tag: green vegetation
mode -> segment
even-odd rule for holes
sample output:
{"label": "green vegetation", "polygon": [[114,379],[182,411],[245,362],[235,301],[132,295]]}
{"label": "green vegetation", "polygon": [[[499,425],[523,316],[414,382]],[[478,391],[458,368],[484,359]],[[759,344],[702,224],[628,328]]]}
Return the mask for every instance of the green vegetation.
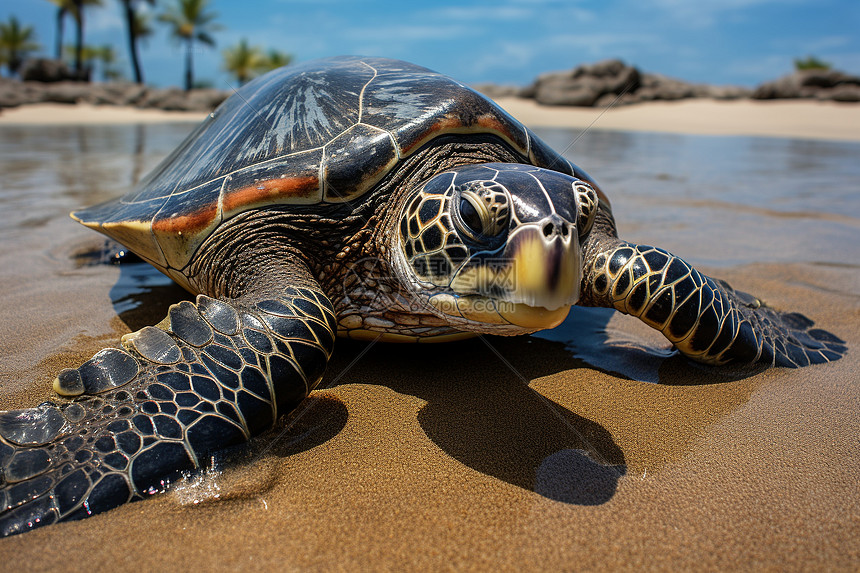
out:
{"label": "green vegetation", "polygon": [[294,55],[274,49],[270,49],[266,56],[265,71],[271,70],[286,66],[292,63]]}
{"label": "green vegetation", "polygon": [[810,55],[805,58],[795,58],[794,63],[795,69],[799,71],[810,70],[829,70],[832,68],[831,64],[820,60],[815,57]]}
{"label": "green vegetation", "polygon": [[65,18],[74,8],[72,0],[47,0],[56,6],[57,6],[56,27],[55,58],[59,60],[63,58],[63,42]]}
{"label": "green vegetation", "polygon": [[39,50],[40,46],[35,40],[35,34],[32,26],[22,26],[15,16],[11,16],[7,22],[0,22],[0,64],[5,64],[12,75],[17,74],[21,65],[29,52]]}
{"label": "green vegetation", "polygon": [[243,37],[238,44],[223,51],[223,68],[235,77],[241,86],[257,75],[273,69],[287,65],[292,61],[292,55],[272,49],[265,55],[259,47],[250,45]]}
{"label": "green vegetation", "polygon": [[174,0],[173,4],[163,13],[159,16],[159,20],[167,24],[171,29],[172,36],[180,42],[184,42],[186,47],[185,70],[185,91],[192,89],[194,84],[193,77],[193,53],[195,41],[211,46],[216,45],[211,33],[222,28],[214,22],[218,16],[217,12],[211,11],[209,5],[209,0]]}
{"label": "green vegetation", "polygon": [[[193,55],[198,45],[215,46],[215,33],[223,28],[217,22],[218,14],[213,8],[214,0],[119,0],[115,3],[98,0],[46,0],[56,8],[54,50],[56,59],[72,61],[77,77],[85,77],[84,71],[95,69],[103,81],[123,80],[123,74],[118,65],[117,46],[109,45],[95,47],[84,43],[85,16],[94,8],[119,8],[124,18],[128,59],[134,81],[141,84],[145,81],[139,54],[140,41],[154,35],[154,20],[167,26],[173,38],[184,48],[184,88],[188,90],[205,84],[211,86],[213,82],[194,80]],[[294,60],[292,55],[282,51],[250,44],[243,38],[235,45],[224,50],[222,68],[234,76],[240,85],[267,71],[288,65]],[[41,48],[35,41],[33,26],[23,26],[14,16],[6,23],[0,23],[0,65],[6,65],[12,75],[17,74],[24,60]],[[68,16],[75,22],[76,34],[75,42],[70,45],[64,44],[65,26]],[[158,7],[162,8],[157,16],[152,12]]]}
{"label": "green vegetation", "polygon": [[[114,81],[123,79],[123,74],[115,65],[117,62],[116,52],[112,46],[108,44],[107,45],[97,46],[85,45],[81,53],[82,61],[88,69],[98,70],[103,80],[110,81]],[[67,47],[67,53],[72,52],[75,48],[71,47]]]}
{"label": "green vegetation", "polygon": [[69,12],[74,18],[76,25],[76,34],[74,64],[74,69],[77,73],[81,73],[83,69],[84,29],[84,8],[90,6],[102,6],[102,0],[71,0],[71,9]]}
{"label": "green vegetation", "polygon": [[135,82],[139,84],[143,84],[143,73],[140,65],[137,46],[137,42],[139,38],[151,35],[152,31],[147,18],[139,11],[140,4],[145,3],[155,7],[155,0],[118,0],[122,6],[125,18],[128,42],[128,49]]}

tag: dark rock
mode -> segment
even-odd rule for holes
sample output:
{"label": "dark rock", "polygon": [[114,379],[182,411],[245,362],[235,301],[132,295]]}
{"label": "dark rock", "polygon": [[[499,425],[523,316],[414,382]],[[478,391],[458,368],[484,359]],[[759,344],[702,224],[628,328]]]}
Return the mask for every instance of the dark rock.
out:
{"label": "dark rock", "polygon": [[41,102],[43,97],[42,84],[37,84],[33,82],[21,82],[6,78],[0,78],[0,108],[9,107],[15,107],[26,104]]}
{"label": "dark rock", "polygon": [[137,84],[121,82],[113,83],[92,83],[61,81],[48,83],[30,81],[24,82],[0,77],[0,108],[44,102],[72,104],[83,103],[102,105],[132,106],[173,111],[195,111],[208,112],[218,106],[230,93],[213,89],[199,89],[186,92],[178,88],[156,89]]}
{"label": "dark rock", "polygon": [[145,86],[132,83],[118,82],[116,83],[107,83],[94,85],[92,91],[86,100],[90,103],[97,104],[122,106],[135,105],[145,97],[150,89]]}
{"label": "dark rock", "polygon": [[170,111],[211,111],[229,96],[228,92],[212,89],[197,89],[187,92],[178,88],[151,89],[135,104],[139,107],[154,108]]}
{"label": "dark rock", "polygon": [[534,97],[539,103],[553,105],[572,105],[606,107],[612,105],[621,105],[652,101],[666,101],[705,97],[719,99],[735,99],[749,96],[751,90],[734,86],[711,86],[703,84],[694,84],[657,74],[644,74],[618,60],[609,60],[591,65],[582,65],[568,72],[555,72],[542,75],[526,90],[521,90],[520,97]]}
{"label": "dark rock", "polygon": [[89,81],[90,70],[84,70],[80,73],[73,72],[64,61],[46,58],[33,58],[25,61],[22,65],[20,74],[23,81],[32,81],[49,83],[54,82],[79,81]]}
{"label": "dark rock", "polygon": [[561,105],[592,106],[603,96],[610,94],[618,95],[625,91],[634,91],[639,88],[641,76],[639,70],[618,60],[608,60],[589,65],[582,65],[570,71],[543,73],[525,93],[533,95],[537,102],[546,105]]}
{"label": "dark rock", "polygon": [[603,93],[595,79],[582,77],[577,78],[567,74],[550,73],[540,76],[536,82],[535,93],[536,102],[546,105],[592,106]]}
{"label": "dark rock", "polygon": [[829,94],[831,100],[841,102],[860,102],[860,86],[854,85],[841,85],[832,89]]}
{"label": "dark rock", "polygon": [[762,84],[756,88],[751,97],[757,99],[776,99],[809,98],[843,101],[857,101],[852,99],[852,95],[860,85],[860,76],[852,76],[836,70],[801,70],[766,83]]}
{"label": "dark rock", "polygon": [[87,83],[77,82],[57,82],[53,83],[44,84],[42,102],[73,104],[89,101],[88,100],[93,90],[93,85]]}
{"label": "dark rock", "polygon": [[187,93],[185,110],[190,111],[202,111],[206,112],[214,110],[221,103],[230,95],[228,92],[214,89],[195,89]]}
{"label": "dark rock", "polygon": [[147,92],[143,98],[137,103],[138,107],[159,109],[176,111],[185,109],[185,92],[178,88],[168,88],[166,89],[154,89]]}

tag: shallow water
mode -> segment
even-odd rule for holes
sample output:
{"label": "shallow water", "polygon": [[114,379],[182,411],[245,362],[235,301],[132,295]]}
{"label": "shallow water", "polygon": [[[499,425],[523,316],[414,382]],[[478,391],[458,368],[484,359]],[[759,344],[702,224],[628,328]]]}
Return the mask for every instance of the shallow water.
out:
{"label": "shallow water", "polygon": [[[595,177],[611,198],[621,237],[631,241],[649,243],[682,255],[691,263],[712,268],[767,263],[785,263],[860,268],[860,161],[860,143],[744,137],[716,137],[592,130],[581,137],[578,130],[539,128],[537,134]],[[123,126],[3,127],[0,131],[0,170],[5,177],[0,198],[0,240],[26,242],[44,253],[46,227],[57,232],[56,221],[80,242],[56,241],[57,247],[48,250],[51,260],[73,258],[81,265],[92,263],[99,235],[69,229],[68,211],[106,200],[126,192],[185,137],[193,125],[178,123]],[[573,354],[592,365],[646,381],[658,381],[655,373],[634,372],[627,361],[639,361],[643,352],[656,364],[670,354],[663,338],[641,329],[641,336],[628,336],[624,330],[637,327],[634,320],[619,328],[608,327],[612,311],[590,309],[577,312],[557,331],[538,336],[566,343]],[[185,295],[165,277],[144,263],[124,265],[109,294],[116,313],[133,331],[146,325],[151,313],[144,306],[173,301]],[[3,274],[14,281],[14,271]]]}
{"label": "shallow water", "polygon": [[[691,366],[639,322],[602,309],[579,309],[560,328],[528,338],[469,341],[435,349],[340,342],[326,378],[300,422],[290,421],[255,445],[227,470],[198,475],[171,494],[74,524],[64,524],[0,542],[0,547],[46,565],[72,553],[95,565],[124,552],[155,568],[192,547],[202,562],[221,567],[238,562],[229,547],[240,529],[259,564],[303,566],[420,563],[430,566],[480,566],[499,561],[548,567],[636,562],[644,547],[693,565],[710,544],[733,550],[708,552],[710,565],[857,563],[860,412],[856,376],[860,338],[860,143],[592,131],[578,139],[566,155],[590,173],[610,196],[622,238],[660,246],[774,304],[802,311],[847,340],[850,353],[838,363],[794,371],[728,372]],[[29,406],[50,397],[50,380],[59,368],[79,363],[124,333],[158,321],[184,292],[145,264],[99,264],[114,252],[102,237],[68,219],[68,211],[125,193],[194,127],[190,123],[130,126],[0,127],[0,408]],[[579,133],[544,128],[536,132],[555,149],[566,149]],[[98,531],[123,531],[123,542],[94,550],[88,540]],[[162,548],[146,530],[189,530],[186,537]],[[759,553],[765,544],[781,550],[770,562]]]}

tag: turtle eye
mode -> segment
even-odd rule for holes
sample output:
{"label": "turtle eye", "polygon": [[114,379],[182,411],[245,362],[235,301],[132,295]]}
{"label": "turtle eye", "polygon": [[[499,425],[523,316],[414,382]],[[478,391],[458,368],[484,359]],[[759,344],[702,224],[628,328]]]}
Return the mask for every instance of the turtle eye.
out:
{"label": "turtle eye", "polygon": [[493,182],[483,182],[470,183],[468,187],[460,188],[457,215],[454,219],[461,233],[473,241],[482,244],[490,243],[495,244],[499,238],[503,237],[509,225],[509,212],[507,195],[502,187]]}
{"label": "turtle eye", "polygon": [[478,208],[470,201],[464,197],[460,199],[459,210],[460,217],[465,227],[463,230],[467,232],[471,237],[475,238],[483,234],[484,226],[483,218],[479,212],[480,204]]}

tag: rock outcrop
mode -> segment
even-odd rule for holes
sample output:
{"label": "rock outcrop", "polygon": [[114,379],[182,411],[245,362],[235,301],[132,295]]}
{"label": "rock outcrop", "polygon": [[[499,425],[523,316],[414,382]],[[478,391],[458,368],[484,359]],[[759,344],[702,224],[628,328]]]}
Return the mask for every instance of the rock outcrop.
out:
{"label": "rock outcrop", "polygon": [[[695,84],[657,74],[645,73],[616,59],[578,66],[569,71],[543,73],[528,87],[504,86],[489,84],[476,85],[476,89],[492,98],[507,97],[531,98],[544,105],[589,106],[602,107],[652,101],[665,101],[691,98],[734,99],[751,97],[755,99],[805,98],[846,102],[860,102],[860,77],[833,70],[810,70],[800,71],[761,85],[753,91],[744,87]],[[231,92],[212,89],[199,89],[186,92],[176,88],[159,89],[130,83],[92,83],[76,80],[75,75],[63,62],[44,58],[26,61],[22,69],[23,82],[0,77],[0,108],[43,102],[130,106],[176,111],[210,111],[229,96]]]}
{"label": "rock outcrop", "polygon": [[734,99],[748,97],[752,91],[746,88],[731,86],[713,86],[702,84],[693,84],[661,75],[644,73],[620,60],[614,59],[576,67],[572,70],[542,74],[529,86],[518,90],[509,86],[480,85],[475,88],[491,97],[515,96],[534,99],[539,103],[546,105],[592,106],[603,107],[615,104],[629,104],[649,101],[694,98]]}
{"label": "rock outcrop", "polygon": [[97,105],[131,106],[174,111],[210,111],[227,98],[230,92],[211,89],[199,89],[186,92],[177,88],[158,89],[131,83],[96,83],[61,81],[53,82],[22,81],[0,78],[0,108],[36,103],[61,103],[65,104],[86,103]]}
{"label": "rock outcrop", "polygon": [[581,65],[569,71],[545,73],[539,76],[524,95],[533,97],[537,102],[546,105],[592,106],[604,96],[617,96],[625,92],[634,92],[641,86],[641,75],[639,70],[618,60],[608,60],[588,65]]}
{"label": "rock outcrop", "polygon": [[25,81],[48,82],[81,81],[89,81],[91,74],[91,70],[87,68],[78,73],[69,68],[65,61],[46,58],[32,58],[25,61],[22,66],[20,72],[21,79]]}
{"label": "rock outcrop", "polygon": [[751,94],[754,99],[791,99],[800,98],[849,102],[860,102],[860,76],[854,76],[835,70],[800,70],[773,81],[762,84]]}

